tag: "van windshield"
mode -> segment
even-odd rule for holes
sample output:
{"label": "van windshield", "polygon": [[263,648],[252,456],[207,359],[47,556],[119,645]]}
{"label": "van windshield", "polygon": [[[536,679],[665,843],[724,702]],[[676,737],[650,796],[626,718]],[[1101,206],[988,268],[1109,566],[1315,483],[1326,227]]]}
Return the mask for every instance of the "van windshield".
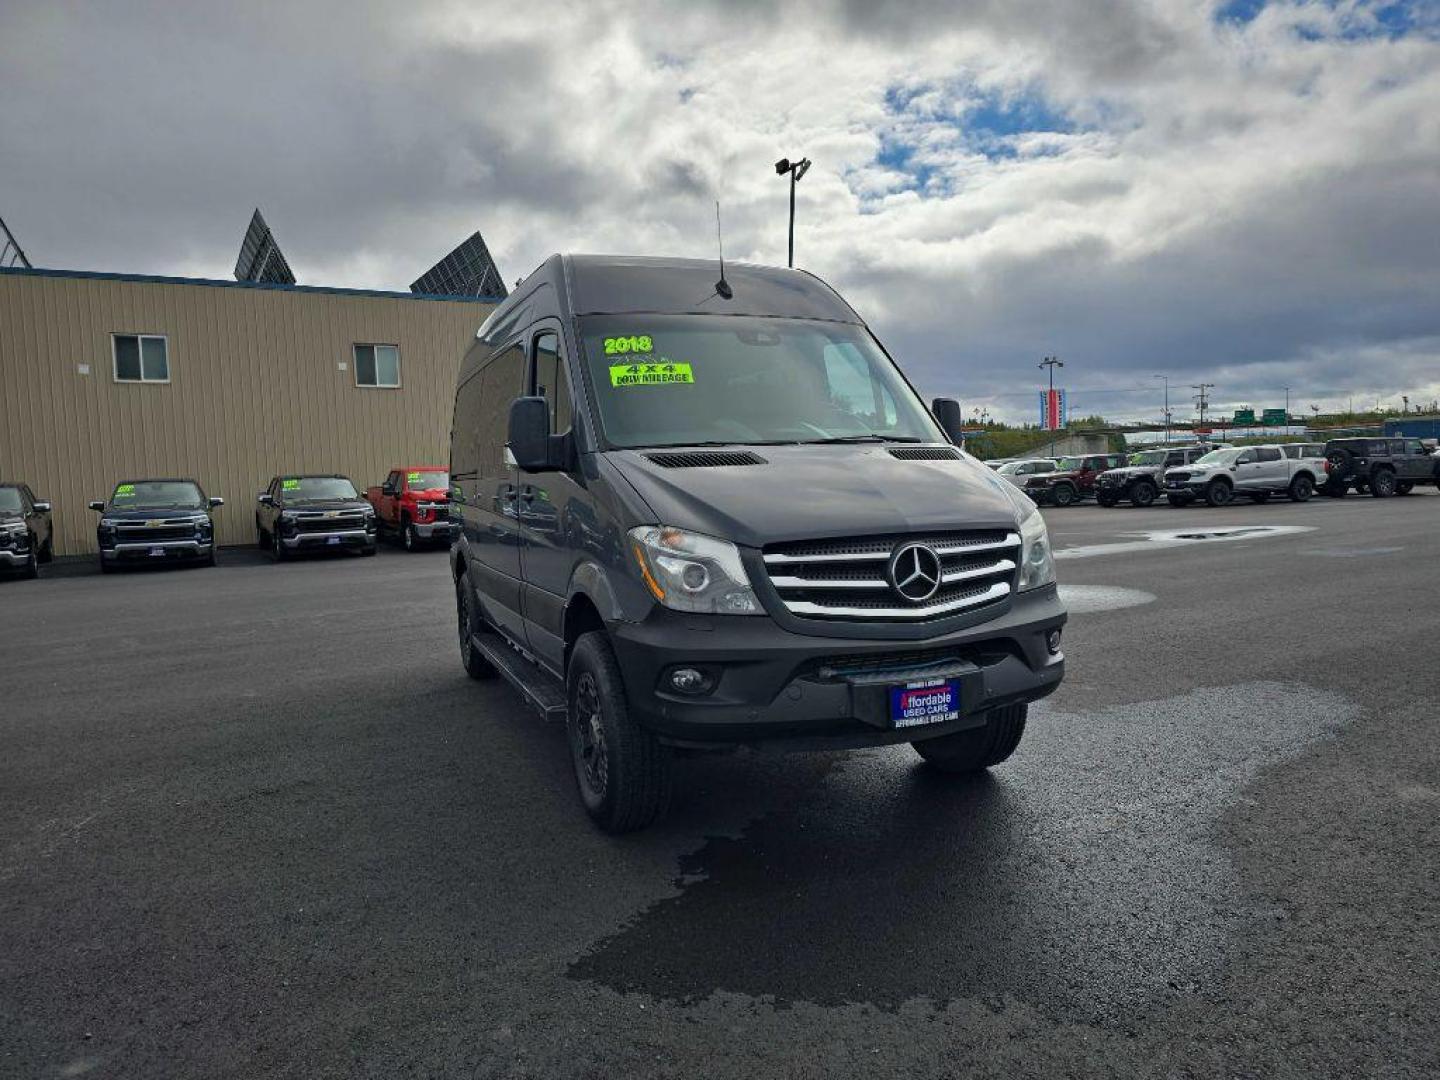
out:
{"label": "van windshield", "polygon": [[625,448],[674,445],[796,443],[863,441],[944,442],[944,437],[915,394],[862,326],[830,322],[738,316],[588,316],[578,320],[589,376],[605,436],[612,445]]}

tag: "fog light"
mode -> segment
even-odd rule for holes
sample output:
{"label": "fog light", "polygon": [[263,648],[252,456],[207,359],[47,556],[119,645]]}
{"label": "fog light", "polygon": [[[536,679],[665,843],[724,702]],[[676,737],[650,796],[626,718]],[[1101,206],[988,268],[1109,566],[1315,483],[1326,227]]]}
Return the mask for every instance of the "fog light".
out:
{"label": "fog light", "polygon": [[676,667],[669,670],[666,680],[670,688],[679,693],[689,695],[701,695],[709,692],[713,686],[713,680],[707,672],[691,667]]}
{"label": "fog light", "polygon": [[1060,653],[1061,637],[1061,631],[1058,629],[1052,629],[1046,633],[1046,642],[1048,650],[1052,655]]}

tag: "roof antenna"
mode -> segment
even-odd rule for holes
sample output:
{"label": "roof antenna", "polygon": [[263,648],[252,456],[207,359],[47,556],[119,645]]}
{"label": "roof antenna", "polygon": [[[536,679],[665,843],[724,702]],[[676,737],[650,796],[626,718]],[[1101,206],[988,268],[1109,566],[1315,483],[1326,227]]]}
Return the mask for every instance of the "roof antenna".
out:
{"label": "roof antenna", "polygon": [[720,203],[717,199],[716,204],[717,230],[717,244],[719,251],[720,278],[715,286],[715,292],[722,298],[727,300],[733,298],[733,290],[725,278],[723,256],[723,238],[721,228]]}

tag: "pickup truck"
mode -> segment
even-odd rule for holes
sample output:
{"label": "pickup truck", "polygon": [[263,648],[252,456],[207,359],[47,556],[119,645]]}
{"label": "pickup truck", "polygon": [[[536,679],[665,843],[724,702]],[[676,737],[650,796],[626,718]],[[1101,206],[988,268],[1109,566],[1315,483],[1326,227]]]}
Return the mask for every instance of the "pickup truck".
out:
{"label": "pickup truck", "polygon": [[[1324,460],[1318,456],[1292,456],[1282,444],[1215,449],[1189,465],[1169,469],[1165,472],[1163,485],[1167,499],[1173,506],[1183,506],[1201,498],[1211,507],[1227,505],[1241,495],[1261,504],[1272,495],[1284,495],[1296,502],[1308,501],[1324,478]],[[1307,444],[1301,444],[1296,454],[1305,453]]]}
{"label": "pickup truck", "polygon": [[278,562],[300,553],[329,549],[354,550],[363,556],[375,556],[377,549],[376,517],[372,507],[361,497],[349,478],[339,474],[295,474],[274,476],[268,487],[257,495],[255,519],[258,546]]}
{"label": "pickup truck", "polygon": [[366,498],[374,509],[380,530],[400,539],[406,550],[413,550],[430,544],[448,546],[452,539],[452,528],[449,517],[449,496],[450,478],[447,468],[438,466],[411,466],[391,470],[383,484],[369,487],[366,492]]}

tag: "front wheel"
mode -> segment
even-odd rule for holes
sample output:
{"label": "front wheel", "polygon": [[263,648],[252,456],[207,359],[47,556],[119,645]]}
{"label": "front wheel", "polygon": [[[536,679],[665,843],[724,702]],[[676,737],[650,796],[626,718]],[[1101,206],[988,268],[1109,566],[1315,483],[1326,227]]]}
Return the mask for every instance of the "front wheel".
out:
{"label": "front wheel", "polygon": [[1131,488],[1130,501],[1133,506],[1139,508],[1149,507],[1153,504],[1159,491],[1154,484],[1147,480],[1140,480]]}
{"label": "front wheel", "polygon": [[1010,757],[1018,746],[1024,734],[1028,705],[1020,704],[990,711],[984,726],[912,743],[912,747],[931,767],[948,774],[974,773],[1001,763]]}
{"label": "front wheel", "polygon": [[23,576],[27,579],[36,579],[40,576],[39,563],[39,547],[34,537],[31,537],[29,543],[29,555],[22,572]]}
{"label": "front wheel", "polygon": [[1292,479],[1288,489],[1288,497],[1295,502],[1306,502],[1311,498],[1314,492],[1314,482],[1308,475],[1298,475]]}
{"label": "front wheel", "polygon": [[403,525],[403,546],[406,551],[413,552],[421,545],[413,523],[407,520]]}
{"label": "front wheel", "polygon": [[1211,481],[1205,491],[1205,502],[1212,507],[1221,507],[1229,504],[1233,498],[1233,490],[1228,482],[1221,480]]}
{"label": "front wheel", "polygon": [[282,562],[286,560],[289,553],[284,545],[277,528],[277,530],[270,533],[270,538],[271,542],[270,546],[272,559],[277,562]]}
{"label": "front wheel", "polygon": [[1372,477],[1370,483],[1370,494],[1376,498],[1388,498],[1396,493],[1397,483],[1394,473],[1388,469],[1379,469]]}
{"label": "front wheel", "polygon": [[1071,505],[1075,502],[1077,494],[1075,488],[1068,484],[1059,484],[1053,489],[1052,496],[1053,504],[1057,507],[1066,507]]}
{"label": "front wheel", "polygon": [[473,637],[484,630],[471,593],[470,579],[467,571],[456,582],[457,620],[458,639],[463,666],[470,677],[479,680],[493,679],[499,672],[474,646]]}
{"label": "front wheel", "polygon": [[581,635],[574,647],[568,669],[568,706],[567,727],[578,791],[587,813],[601,829],[614,835],[644,828],[660,818],[669,804],[672,764],[670,752],[630,716],[618,663],[604,632],[594,631]]}

